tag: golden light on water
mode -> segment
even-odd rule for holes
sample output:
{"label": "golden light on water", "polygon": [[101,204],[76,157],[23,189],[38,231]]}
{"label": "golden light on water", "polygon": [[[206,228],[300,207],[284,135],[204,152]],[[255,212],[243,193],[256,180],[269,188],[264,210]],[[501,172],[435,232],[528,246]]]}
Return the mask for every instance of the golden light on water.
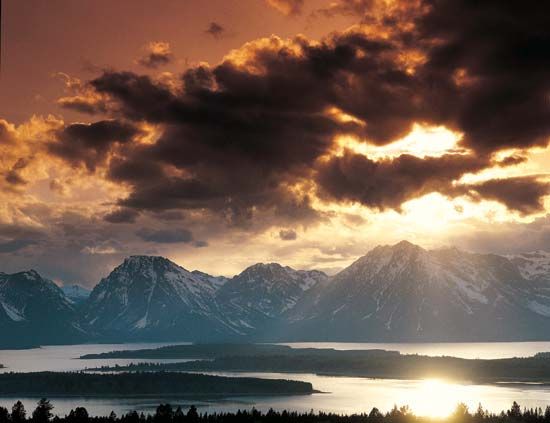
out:
{"label": "golden light on water", "polygon": [[410,403],[415,405],[415,413],[423,416],[440,417],[446,417],[452,413],[457,404],[457,398],[460,398],[460,385],[450,383],[437,379],[426,379],[421,382],[417,390],[413,391]]}

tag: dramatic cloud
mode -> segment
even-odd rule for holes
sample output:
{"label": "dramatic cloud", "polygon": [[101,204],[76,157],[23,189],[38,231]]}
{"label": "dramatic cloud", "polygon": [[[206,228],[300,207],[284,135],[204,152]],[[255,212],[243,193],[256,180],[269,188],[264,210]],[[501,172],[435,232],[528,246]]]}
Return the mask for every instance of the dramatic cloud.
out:
{"label": "dramatic cloud", "polygon": [[341,201],[358,202],[372,208],[383,210],[387,208],[400,209],[401,204],[409,200],[434,192],[448,193],[453,190],[453,181],[457,180],[464,174],[481,170],[488,165],[487,160],[472,155],[448,154],[441,157],[428,157],[424,159],[410,155],[402,155],[394,159],[386,159],[378,161],[374,161],[362,155],[353,153],[347,150],[342,157],[334,157],[320,164],[318,168],[317,179],[320,190],[320,194]]}
{"label": "dramatic cloud", "polygon": [[[329,149],[335,135],[343,132],[356,134],[362,131],[362,126],[351,122],[340,122],[323,113],[324,104],[316,104],[315,84],[307,81],[317,77],[314,69],[302,69],[303,75],[288,75],[283,66],[270,77],[271,83],[266,85],[266,77],[252,74],[231,60],[214,69],[203,67],[192,69],[184,74],[184,94],[179,95],[145,77],[129,73],[107,73],[92,82],[98,91],[109,94],[118,99],[127,118],[166,124],[164,133],[155,144],[136,149],[122,162],[117,162],[110,173],[118,179],[134,185],[136,190],[122,203],[129,207],[158,209],[203,207],[229,210],[240,215],[246,214],[246,209],[255,206],[277,207],[289,203],[302,203],[287,189],[287,185],[306,175],[315,160]],[[156,162],[183,171],[183,176],[168,175],[157,167],[157,172],[139,172],[140,167],[154,167]],[[311,97],[286,97],[301,85],[310,85]],[[286,60],[303,68],[302,58],[289,56]],[[139,175],[146,173],[151,176],[148,181],[137,180]],[[275,47],[284,45],[282,41],[274,38],[270,41]],[[263,59],[269,62],[277,56],[269,55]],[[211,89],[214,82],[218,89]]]}
{"label": "dramatic cloud", "polygon": [[[468,33],[454,27],[458,9],[433,3],[426,13],[410,16],[411,8],[392,8],[384,10],[385,16],[394,12],[401,22],[405,16],[416,19],[417,27],[409,34],[391,32],[389,37],[377,37],[358,28],[332,35],[319,43],[300,37],[287,41],[274,37],[252,42],[233,52],[215,68],[202,65],[187,70],[182,76],[183,86],[177,90],[144,76],[128,72],[107,72],[90,83],[100,95],[107,96],[117,103],[124,119],[163,125],[164,131],[155,144],[128,149],[125,156],[113,161],[109,174],[113,179],[130,185],[133,189],[129,197],[120,201],[123,206],[143,210],[204,208],[229,211],[240,218],[253,215],[252,209],[275,208],[297,196],[297,186],[303,185],[316,169],[320,191],[327,198],[338,201],[355,201],[377,209],[398,208],[404,202],[434,191],[449,194],[451,184],[467,173],[474,173],[495,165],[508,166],[520,163],[520,156],[507,158],[498,163],[492,162],[491,155],[501,149],[546,145],[550,131],[546,79],[538,75],[538,67],[514,67],[503,73],[499,69],[507,66],[498,55],[500,50],[523,57],[521,51],[508,50],[496,36],[484,34],[476,25]],[[317,165],[318,160],[330,153],[336,137],[345,135],[376,145],[387,144],[409,133],[415,122],[447,126],[464,135],[461,143],[470,153],[423,159],[406,156],[390,161],[374,161],[364,156],[333,157]],[[494,53],[478,48],[469,37],[477,37],[495,47]],[[464,9],[477,23],[478,8],[464,3]],[[530,33],[530,28],[517,24],[513,34]],[[369,8],[368,2],[348,3],[346,7]],[[510,89],[509,73],[516,79],[529,82],[516,84]],[[503,20],[506,12],[499,12],[497,22]],[[453,22],[444,26],[445,16]],[[97,161],[93,155],[86,163]]]}
{"label": "dramatic cloud", "polygon": [[429,1],[430,10],[418,20],[419,41],[434,42],[429,50],[424,72],[440,87],[449,84],[453,75],[458,86],[452,118],[454,125],[465,133],[464,144],[480,151],[492,151],[508,147],[523,148],[533,146],[547,146],[550,134],[550,109],[548,99],[550,83],[545,71],[550,62],[550,53],[546,47],[550,41],[550,33],[547,29],[550,24],[550,4],[543,2],[530,2],[526,4],[493,0],[484,2],[472,2],[465,0]]}
{"label": "dramatic cloud", "polygon": [[469,194],[475,198],[493,200],[503,203],[511,210],[517,211],[524,215],[540,212],[544,210],[543,197],[550,194],[550,184],[536,177],[530,176],[490,180],[468,187]]}
{"label": "dramatic cloud", "polygon": [[140,132],[133,125],[113,120],[111,121],[100,121],[90,124],[73,124],[66,127],[60,132],[58,136],[59,140],[49,144],[49,150],[54,154],[66,160],[74,165],[84,164],[91,171],[95,170],[96,166],[105,160],[111,148],[115,144],[123,144],[129,141]]}
{"label": "dramatic cloud", "polygon": [[211,22],[205,32],[206,33],[217,39],[218,38],[225,34],[226,30],[223,26],[216,22]]}
{"label": "dramatic cloud", "polygon": [[138,59],[137,58],[136,63],[148,68],[153,69],[166,65],[172,62],[174,58],[174,56],[171,50],[169,43],[160,41],[155,41],[147,44],[144,48],[146,54]]}

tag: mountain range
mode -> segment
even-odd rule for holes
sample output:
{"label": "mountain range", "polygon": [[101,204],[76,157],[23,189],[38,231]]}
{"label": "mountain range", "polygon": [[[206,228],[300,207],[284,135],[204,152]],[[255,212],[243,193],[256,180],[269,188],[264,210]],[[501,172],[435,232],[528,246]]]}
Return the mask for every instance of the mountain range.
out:
{"label": "mountain range", "polygon": [[0,273],[0,330],[3,335],[0,346],[13,346],[90,341],[346,341],[471,341],[550,340],[550,252],[539,251],[509,256],[470,253],[454,248],[427,250],[406,241],[390,246],[378,246],[331,278],[318,270],[297,270],[275,263],[255,264],[233,278],[215,277],[199,271],[190,271],[162,257],[146,256],[129,256],[90,292],[77,286],[59,288],[33,270],[12,274]]}

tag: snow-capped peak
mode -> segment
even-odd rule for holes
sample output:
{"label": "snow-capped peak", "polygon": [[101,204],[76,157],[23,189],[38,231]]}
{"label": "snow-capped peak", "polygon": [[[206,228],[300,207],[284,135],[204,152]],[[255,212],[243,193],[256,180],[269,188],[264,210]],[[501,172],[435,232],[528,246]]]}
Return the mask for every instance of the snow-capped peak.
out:
{"label": "snow-capped peak", "polygon": [[191,272],[166,258],[157,256],[132,256],[127,258],[105,278],[94,289],[86,306],[84,320],[84,324],[111,330],[128,330],[132,331],[148,329],[168,330],[186,315],[202,316],[207,319],[216,314],[215,293],[223,284],[224,278],[219,279],[201,272]]}

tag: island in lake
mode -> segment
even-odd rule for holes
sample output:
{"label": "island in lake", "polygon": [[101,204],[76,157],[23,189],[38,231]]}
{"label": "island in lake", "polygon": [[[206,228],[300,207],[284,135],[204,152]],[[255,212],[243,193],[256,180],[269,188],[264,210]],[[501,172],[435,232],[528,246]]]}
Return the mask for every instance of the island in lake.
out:
{"label": "island in lake", "polygon": [[37,372],[33,373],[8,373],[0,374],[0,396],[11,396],[18,395],[46,397],[71,397],[75,396],[114,397],[167,396],[217,396],[272,395],[289,395],[310,394],[315,392],[310,383],[298,381],[254,378],[238,378],[215,376],[200,374],[163,372],[149,373],[92,374],[79,372]]}

